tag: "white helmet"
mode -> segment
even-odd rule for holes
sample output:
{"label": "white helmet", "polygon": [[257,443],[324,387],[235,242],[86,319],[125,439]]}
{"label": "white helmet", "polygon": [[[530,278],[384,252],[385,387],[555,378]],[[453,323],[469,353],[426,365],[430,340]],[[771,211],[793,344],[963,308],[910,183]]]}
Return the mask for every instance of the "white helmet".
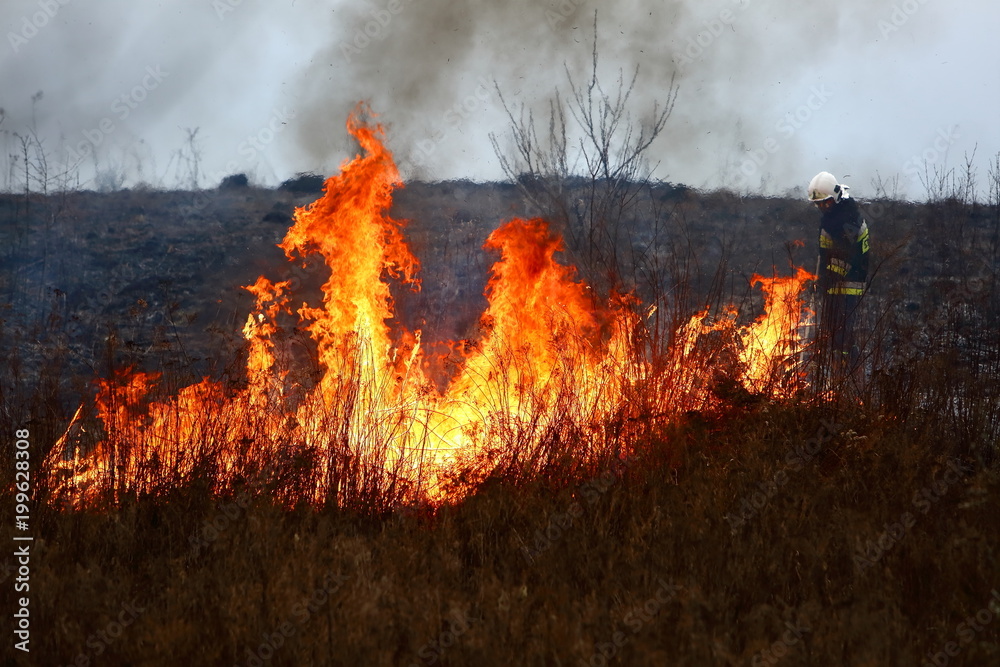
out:
{"label": "white helmet", "polygon": [[835,203],[839,202],[843,196],[846,196],[847,186],[838,184],[836,178],[829,172],[823,171],[816,175],[810,182],[808,186],[807,193],[809,201],[814,202],[822,201],[833,198]]}

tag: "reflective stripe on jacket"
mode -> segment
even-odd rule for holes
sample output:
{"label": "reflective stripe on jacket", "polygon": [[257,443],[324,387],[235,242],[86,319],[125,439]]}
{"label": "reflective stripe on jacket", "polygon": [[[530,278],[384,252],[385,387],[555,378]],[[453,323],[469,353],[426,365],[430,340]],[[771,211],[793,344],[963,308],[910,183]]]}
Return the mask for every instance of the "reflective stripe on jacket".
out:
{"label": "reflective stripe on jacket", "polygon": [[821,292],[832,295],[863,295],[868,275],[870,243],[869,229],[857,203],[850,196],[845,198],[823,213],[820,226],[819,239],[820,265],[819,285]]}

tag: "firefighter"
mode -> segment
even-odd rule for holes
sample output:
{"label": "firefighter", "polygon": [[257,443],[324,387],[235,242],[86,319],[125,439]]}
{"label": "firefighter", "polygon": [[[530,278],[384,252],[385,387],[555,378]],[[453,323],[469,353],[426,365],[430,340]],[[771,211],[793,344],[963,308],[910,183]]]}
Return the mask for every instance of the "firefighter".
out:
{"label": "firefighter", "polygon": [[809,201],[813,202],[822,213],[819,232],[818,290],[821,297],[818,340],[821,365],[834,377],[853,372],[857,364],[859,353],[854,334],[855,322],[861,300],[867,287],[870,243],[868,226],[858,204],[847,192],[848,186],[839,183],[833,175],[825,171],[816,175],[809,184],[807,193]]}

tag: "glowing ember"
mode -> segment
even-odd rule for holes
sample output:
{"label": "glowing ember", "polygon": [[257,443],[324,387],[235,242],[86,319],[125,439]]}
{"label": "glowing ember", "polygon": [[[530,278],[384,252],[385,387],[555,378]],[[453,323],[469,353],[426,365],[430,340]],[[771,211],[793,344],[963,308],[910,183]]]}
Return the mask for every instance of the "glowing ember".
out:
{"label": "glowing ember", "polygon": [[589,286],[576,279],[575,269],[555,260],[563,242],[542,219],[509,221],[491,234],[484,247],[499,254],[486,289],[488,305],[480,320],[482,335],[444,391],[438,391],[422,372],[420,332],[389,331],[394,314],[388,281],[396,279],[418,288],[418,264],[403,236],[404,222],[389,217],[393,189],[402,186],[393,158],[382,142],[383,128],[362,123],[360,107],[346,125],[364,150],[326,181],[322,198],[296,212],[293,225],[280,245],[290,260],[318,253],[330,269],[320,306],[301,305],[296,312],[314,340],[322,372],[315,384],[295,385],[286,360],[276,353],[279,314],[291,315],[289,283],[272,283],[263,276],[247,288],[258,301],[243,330],[248,346],[246,384],[235,389],[206,379],[165,400],[150,400],[158,376],[129,371],[101,383],[95,406],[104,434],[96,448],[50,464],[68,477],[64,487],[79,502],[109,491],[114,501],[124,493],[154,493],[209,470],[220,492],[249,481],[281,477],[280,496],[288,502],[343,503],[367,497],[441,500],[461,492],[504,465],[526,474],[540,472],[548,462],[567,456],[583,461],[602,452],[624,453],[640,429],[720,400],[712,391],[719,353],[705,354],[701,342],[719,336],[738,364],[736,378],[748,391],[782,399],[801,387],[806,379],[795,369],[804,282],[815,278],[801,269],[792,278],[753,278],[765,293],[765,314],[746,328],[736,327],[736,309],[728,308],[712,323],[703,310],[677,332],[666,358],[654,358],[637,299],[618,294],[611,304],[596,303]]}

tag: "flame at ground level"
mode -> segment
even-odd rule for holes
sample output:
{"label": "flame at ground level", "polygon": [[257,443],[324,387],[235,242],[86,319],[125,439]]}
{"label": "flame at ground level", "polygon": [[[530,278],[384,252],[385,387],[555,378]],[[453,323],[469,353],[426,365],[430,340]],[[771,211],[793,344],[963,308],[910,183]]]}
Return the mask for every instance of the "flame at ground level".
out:
{"label": "flame at ground level", "polygon": [[[391,155],[382,143],[382,127],[363,124],[357,111],[346,124],[364,150],[326,181],[322,198],[295,213],[295,221],[281,245],[290,259],[318,253],[330,269],[320,306],[301,305],[296,312],[312,336],[322,373],[317,382],[303,382],[277,350],[278,318],[290,312],[289,284],[260,279],[248,289],[258,301],[243,330],[248,343],[246,382],[236,390],[206,379],[162,400],[149,398],[157,376],[127,372],[100,382],[96,405],[104,434],[97,446],[66,461],[61,447],[49,467],[63,473],[62,486],[78,502],[97,497],[102,490],[117,498],[126,493],[155,493],[209,472],[220,493],[247,482],[259,482],[289,502],[350,503],[366,498],[439,500],[457,495],[497,470],[526,475],[542,473],[554,460],[627,455],[637,435],[688,410],[705,408],[720,400],[712,385],[722,358],[735,359],[729,373],[750,392],[780,398],[802,389],[805,379],[794,363],[803,346],[798,334],[804,310],[800,292],[813,276],[800,269],[790,278],[753,276],[766,295],[765,313],[747,327],[737,327],[734,307],[710,323],[707,310],[693,315],[665,347],[653,340],[638,301],[623,294],[609,304],[597,303],[573,268],[555,261],[563,242],[542,219],[513,219],[492,233],[484,247],[500,252],[487,287],[488,306],[481,319],[482,335],[443,391],[424,376],[420,332],[403,333],[394,344],[388,327],[394,312],[388,281],[394,278],[417,285],[418,263],[404,240],[404,223],[388,216],[393,188],[403,187]],[[706,354],[704,340],[716,342]]]}

